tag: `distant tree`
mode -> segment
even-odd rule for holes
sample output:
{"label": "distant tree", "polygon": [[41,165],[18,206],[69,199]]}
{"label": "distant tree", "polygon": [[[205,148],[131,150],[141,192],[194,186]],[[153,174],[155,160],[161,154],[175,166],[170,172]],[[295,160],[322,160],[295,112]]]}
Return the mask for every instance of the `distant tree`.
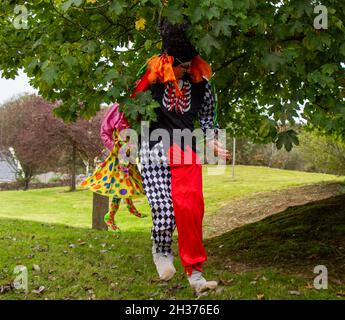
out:
{"label": "distant tree", "polygon": [[324,173],[330,173],[340,175],[345,175],[345,142],[338,137],[330,136],[326,136],[321,133],[316,131],[314,132],[303,131],[300,135],[300,146],[296,148],[299,156],[305,163],[305,170],[314,171]]}
{"label": "distant tree", "polygon": [[37,174],[52,170],[65,172],[67,170],[71,176],[71,180],[70,189],[74,192],[76,184],[76,173],[77,163],[82,161],[91,162],[100,152],[102,148],[99,136],[99,131],[102,112],[91,121],[81,120],[71,124],[66,123],[54,116],[53,111],[56,106],[47,102],[41,97],[32,95],[30,96],[23,96],[19,100],[11,101],[0,108],[0,113],[2,132],[2,136],[1,141],[3,150],[8,150],[12,147],[21,166],[21,172],[18,172],[18,176],[23,185],[24,190],[28,189],[30,181]]}
{"label": "distant tree", "polygon": [[56,119],[56,127],[54,130],[50,130],[49,134],[54,142],[62,152],[61,155],[60,162],[64,163],[67,167],[71,178],[70,181],[70,191],[76,191],[76,181],[77,167],[87,163],[92,167],[94,160],[102,151],[102,145],[99,134],[101,121],[104,115],[104,111],[102,110],[91,120],[79,120],[73,123],[66,124],[60,119]]}
{"label": "distant tree", "polygon": [[34,96],[24,96],[18,100],[12,101],[4,105],[1,109],[1,117],[3,125],[2,143],[8,157],[10,157],[9,149],[12,148],[14,149],[15,158],[19,161],[21,167],[17,167],[17,175],[18,179],[23,185],[23,189],[27,191],[31,179],[37,174],[54,169],[56,166],[56,156],[58,153],[58,148],[50,143],[49,137],[46,133],[46,127],[53,127],[54,118],[47,116],[52,111],[48,104],[42,99]]}

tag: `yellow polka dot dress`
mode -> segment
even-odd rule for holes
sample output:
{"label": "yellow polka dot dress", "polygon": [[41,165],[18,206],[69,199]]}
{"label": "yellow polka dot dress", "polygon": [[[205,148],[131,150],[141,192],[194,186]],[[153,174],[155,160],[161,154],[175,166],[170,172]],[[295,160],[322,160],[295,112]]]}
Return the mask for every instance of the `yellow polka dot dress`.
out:
{"label": "yellow polka dot dress", "polygon": [[100,194],[106,196],[118,198],[132,198],[144,195],[144,191],[142,185],[141,175],[136,164],[129,163],[126,167],[121,166],[118,155],[121,145],[118,138],[118,133],[115,129],[114,138],[115,146],[107,158],[101,163],[97,167],[91,176],[81,182],[80,186],[88,188],[92,191]]}

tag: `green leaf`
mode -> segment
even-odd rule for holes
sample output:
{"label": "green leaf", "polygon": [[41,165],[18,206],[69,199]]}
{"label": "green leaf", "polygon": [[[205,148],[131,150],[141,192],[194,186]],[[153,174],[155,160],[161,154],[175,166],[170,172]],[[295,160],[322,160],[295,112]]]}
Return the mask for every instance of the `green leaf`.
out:
{"label": "green leaf", "polygon": [[114,0],[111,5],[109,9],[109,11],[115,13],[117,15],[119,15],[123,13],[124,9],[124,3],[123,5],[122,1]]}
{"label": "green leaf", "polygon": [[112,89],[108,91],[108,95],[112,98],[116,99],[119,98],[121,92],[119,88],[117,87],[113,87]]}
{"label": "green leaf", "polygon": [[164,17],[165,15],[172,24],[181,23],[183,20],[183,16],[182,11],[178,5],[176,4],[168,7],[164,13]]}
{"label": "green leaf", "polygon": [[279,66],[285,63],[285,59],[282,57],[272,53],[266,53],[262,59],[263,64],[267,66],[270,70],[275,71],[277,70]]}
{"label": "green leaf", "polygon": [[193,11],[191,17],[190,15],[190,19],[192,23],[196,23],[200,21],[203,15],[203,11],[198,5]]}
{"label": "green leaf", "polygon": [[293,146],[293,144],[298,145],[299,145],[299,141],[296,132],[293,130],[289,130],[282,132],[278,133],[276,143],[277,148],[280,149],[284,146],[286,150],[287,151],[291,151]]}
{"label": "green leaf", "polygon": [[42,76],[42,80],[46,82],[48,85],[52,85],[58,78],[58,68],[54,65],[48,65],[44,70]]}
{"label": "green leaf", "polygon": [[221,33],[226,36],[231,36],[231,31],[229,25],[230,27],[229,21],[225,19],[223,19],[219,21],[213,21],[212,26],[212,27],[214,31],[215,36],[217,36]]}
{"label": "green leaf", "polygon": [[337,65],[333,64],[325,64],[321,67],[322,73],[329,75],[331,75],[338,69]]}
{"label": "green leaf", "polygon": [[234,10],[233,9],[233,4],[232,0],[219,0],[217,1],[219,6],[220,7],[224,9]]}
{"label": "green leaf", "polygon": [[39,61],[36,59],[32,59],[30,63],[28,64],[27,69],[28,72],[33,72],[35,68],[39,65]]}
{"label": "green leaf", "polygon": [[220,45],[214,37],[213,37],[208,33],[206,33],[202,38],[200,41],[200,45],[205,51],[209,55],[212,50],[212,48],[216,48],[219,49],[220,47]]}
{"label": "green leaf", "polygon": [[72,67],[78,64],[78,60],[74,57],[70,55],[65,56],[63,57],[63,61],[70,67]]}
{"label": "green leaf", "polygon": [[270,132],[270,122],[267,120],[263,120],[261,124],[258,132],[259,136],[264,138],[268,136]]}
{"label": "green leaf", "polygon": [[216,7],[210,7],[206,12],[206,17],[210,20],[212,20],[214,18],[218,19],[220,16],[220,12],[218,8]]}
{"label": "green leaf", "polygon": [[340,55],[341,53],[344,57],[345,55],[345,42],[343,43],[342,43],[339,49]]}
{"label": "green leaf", "polygon": [[91,40],[87,41],[86,41],[83,46],[83,50],[87,51],[87,53],[93,53],[97,50],[98,46],[96,42]]}
{"label": "green leaf", "polygon": [[144,45],[146,50],[149,50],[152,46],[152,40],[148,39],[149,40],[146,40]]}
{"label": "green leaf", "polygon": [[106,83],[107,83],[112,80],[118,78],[119,75],[118,74],[115,69],[110,69],[105,76],[103,80],[105,84]]}
{"label": "green leaf", "polygon": [[82,0],[68,0],[63,2],[62,2],[60,7],[62,11],[66,12],[73,4],[78,7],[82,4]]}
{"label": "green leaf", "polygon": [[68,1],[64,1],[61,5],[60,7],[62,11],[66,12],[71,6],[73,2],[73,0],[66,0]]}

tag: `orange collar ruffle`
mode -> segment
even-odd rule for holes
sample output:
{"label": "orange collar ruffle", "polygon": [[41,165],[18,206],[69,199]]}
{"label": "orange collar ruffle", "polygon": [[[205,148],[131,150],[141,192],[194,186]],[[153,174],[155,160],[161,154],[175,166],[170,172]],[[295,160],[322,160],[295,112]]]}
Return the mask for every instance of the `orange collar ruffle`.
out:
{"label": "orange collar ruffle", "polygon": [[[178,86],[177,79],[174,70],[173,65],[174,61],[174,57],[167,54],[168,53],[164,53],[158,56],[154,56],[148,60],[148,68],[150,71],[148,76],[148,80],[150,84],[156,83],[158,81],[164,83],[171,82],[174,84],[175,90],[177,96],[181,96],[182,94]],[[205,79],[209,80],[212,75],[212,70],[209,64],[198,55],[192,59],[192,63],[190,69],[190,76],[193,82],[196,83],[200,82]]]}

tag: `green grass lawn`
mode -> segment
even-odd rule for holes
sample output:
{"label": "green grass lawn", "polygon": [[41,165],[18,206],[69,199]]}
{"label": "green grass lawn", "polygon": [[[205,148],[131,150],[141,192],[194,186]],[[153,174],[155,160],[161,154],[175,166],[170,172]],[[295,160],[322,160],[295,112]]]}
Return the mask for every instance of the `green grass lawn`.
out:
{"label": "green grass lawn", "polygon": [[[29,293],[26,297],[24,293],[13,290],[0,294],[0,299],[89,299],[194,299],[195,297],[189,287],[178,258],[176,260],[177,273],[170,283],[158,283],[150,252],[150,217],[139,219],[130,215],[123,207],[119,212],[117,221],[123,232],[118,238],[108,232],[89,229],[91,222],[91,210],[92,194],[88,191],[69,193],[65,187],[25,191],[5,191],[0,193],[0,287],[14,280],[13,270],[16,265],[26,265],[29,271]],[[299,245],[303,244],[303,230],[310,235],[309,219],[317,219],[318,215],[313,215],[307,219],[280,219],[280,224],[273,224],[269,217],[259,222],[258,229],[252,224],[243,227],[240,232],[236,229],[220,238],[210,239],[205,242],[209,257],[205,265],[205,276],[220,281],[221,288],[200,299],[255,299],[259,297],[267,299],[336,299],[345,289],[343,282],[331,282],[328,290],[318,290],[305,287],[314,275],[298,274],[302,268],[285,270],[274,261],[283,261],[278,252],[284,252],[283,258],[290,257]],[[256,167],[237,166],[236,171],[236,179],[232,181],[229,167],[226,175],[219,176],[204,175],[204,186],[207,214],[216,214],[217,210],[228,201],[255,192],[275,190],[292,186],[331,181],[344,182],[344,177]],[[300,247],[305,254],[298,255],[298,261],[308,260],[307,252],[316,255],[319,249],[342,255],[342,244],[334,245],[335,239],[328,239],[323,248],[320,241],[314,251],[307,247],[315,244],[306,236],[306,243]],[[321,238],[327,235],[339,236],[343,229],[342,214],[331,220],[339,229],[314,235]],[[231,269],[229,258],[237,263],[254,264],[255,268],[238,271]],[[278,236],[280,228],[290,231],[295,229],[298,234],[298,241],[294,243],[285,232]],[[145,213],[150,213],[145,198],[136,200],[138,208]],[[41,286],[45,286],[44,291],[40,294],[31,292]],[[260,261],[260,247],[262,253],[267,252],[266,258]],[[40,270],[32,270],[34,264],[39,266]],[[328,220],[323,216],[321,224]],[[173,249],[177,254],[176,241]],[[254,241],[255,245],[251,246],[249,241]],[[298,291],[298,295],[289,293]]]}
{"label": "green grass lawn", "polygon": [[[3,191],[0,195],[0,217],[6,218],[30,220],[51,223],[60,223],[72,226],[89,228],[91,226],[92,192],[85,190],[73,193],[69,192],[67,187],[58,188],[38,189],[27,191]],[[222,206],[230,200],[256,192],[270,191],[300,185],[332,181],[344,181],[345,178],[332,175],[273,169],[265,167],[243,166],[237,166],[234,181],[231,177],[231,168],[229,167],[224,175],[208,175],[207,171],[210,166],[206,166],[204,170],[204,177],[203,182],[206,214],[213,214]],[[150,217],[139,220],[129,215],[124,205],[119,209],[117,220],[120,227],[123,231],[132,230],[148,230],[151,223]],[[135,200],[137,208],[143,213],[150,214],[149,207],[145,197]]]}

